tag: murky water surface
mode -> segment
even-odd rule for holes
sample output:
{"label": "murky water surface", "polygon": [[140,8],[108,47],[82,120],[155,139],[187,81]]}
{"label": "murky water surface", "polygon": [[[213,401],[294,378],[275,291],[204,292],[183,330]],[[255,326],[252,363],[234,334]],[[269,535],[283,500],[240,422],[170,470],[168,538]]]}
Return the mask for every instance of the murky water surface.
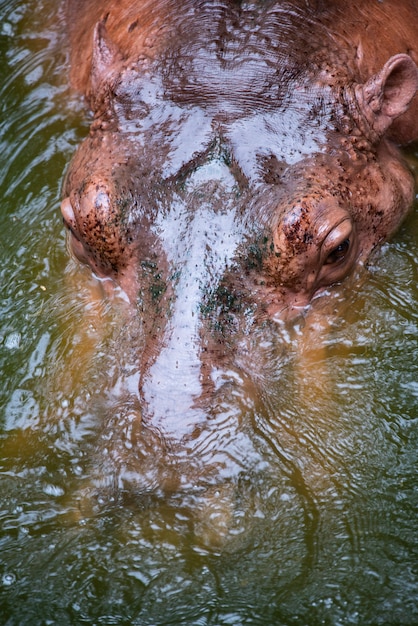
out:
{"label": "murky water surface", "polygon": [[65,167],[87,127],[82,103],[67,87],[65,47],[60,30],[58,2],[3,0],[0,4],[0,188],[2,225],[0,231],[0,622],[7,625],[62,624],[241,624],[277,625],[418,624],[418,215],[412,215],[395,239],[374,257],[369,269],[334,291],[326,306],[319,300],[307,319],[290,327],[265,326],[249,336],[240,351],[240,364],[219,372],[218,389],[207,425],[189,439],[165,442],[156,433],[140,427],[134,338],[139,333],[121,298],[106,299],[88,271],[69,261],[59,211],[60,187]]}

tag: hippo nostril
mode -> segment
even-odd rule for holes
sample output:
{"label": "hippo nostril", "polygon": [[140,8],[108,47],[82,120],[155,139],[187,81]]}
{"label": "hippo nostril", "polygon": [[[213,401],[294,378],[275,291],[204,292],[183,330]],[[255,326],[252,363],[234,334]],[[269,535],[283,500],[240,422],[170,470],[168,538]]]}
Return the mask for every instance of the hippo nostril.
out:
{"label": "hippo nostril", "polygon": [[61,203],[61,211],[63,218],[64,225],[68,231],[69,235],[69,240],[70,246],[75,255],[80,261],[85,262],[85,256],[79,234],[74,211],[70,200],[67,196]]}
{"label": "hippo nostril", "polygon": [[73,224],[75,223],[75,216],[70,199],[67,197],[62,201],[61,206],[61,211],[65,225],[69,227]]}

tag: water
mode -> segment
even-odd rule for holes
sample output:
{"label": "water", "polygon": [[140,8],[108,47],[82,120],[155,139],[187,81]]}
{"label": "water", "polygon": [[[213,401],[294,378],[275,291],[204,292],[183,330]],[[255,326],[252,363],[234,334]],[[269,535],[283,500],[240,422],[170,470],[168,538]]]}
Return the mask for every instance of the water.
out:
{"label": "water", "polygon": [[59,211],[60,187],[65,167],[87,127],[82,102],[67,89],[66,57],[56,1],[0,2],[1,114],[0,118],[1,254],[0,345],[0,623],[9,625],[66,624],[320,625],[418,624],[418,445],[418,217],[412,214],[395,239],[376,254],[368,270],[334,291],[327,303],[318,301],[304,324],[291,327],[266,326],[249,336],[238,368],[220,372],[210,425],[186,443],[165,447],[156,433],[144,433],[138,423],[137,374],[135,356],[136,327],[121,297],[106,299],[88,271],[69,261]]}

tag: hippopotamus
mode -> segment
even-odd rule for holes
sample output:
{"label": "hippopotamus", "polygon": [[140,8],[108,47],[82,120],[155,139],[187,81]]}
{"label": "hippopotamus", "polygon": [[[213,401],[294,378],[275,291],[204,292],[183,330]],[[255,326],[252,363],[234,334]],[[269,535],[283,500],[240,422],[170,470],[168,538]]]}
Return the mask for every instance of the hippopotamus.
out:
{"label": "hippopotamus", "polygon": [[197,407],[220,383],[214,372],[233,358],[241,337],[248,337],[258,324],[279,322],[304,313],[313,301],[365,263],[373,250],[393,234],[414,202],[414,180],[398,148],[418,139],[418,6],[415,0],[187,0],[67,0],[67,19],[71,48],[71,84],[84,95],[93,115],[90,132],[79,147],[69,167],[63,186],[62,214],[73,253],[100,278],[108,278],[122,289],[141,322],[141,338],[138,342],[139,394],[144,419],[182,418]]}

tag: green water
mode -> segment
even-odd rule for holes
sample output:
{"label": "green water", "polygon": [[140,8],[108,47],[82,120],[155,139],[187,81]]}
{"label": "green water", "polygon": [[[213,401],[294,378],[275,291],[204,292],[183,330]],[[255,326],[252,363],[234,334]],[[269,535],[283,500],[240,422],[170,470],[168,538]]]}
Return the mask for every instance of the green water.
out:
{"label": "green water", "polygon": [[322,318],[320,309],[294,328],[263,327],[248,339],[248,362],[240,365],[248,373],[255,358],[258,362],[242,397],[220,393],[213,408],[215,429],[184,449],[160,450],[158,440],[142,437],[136,421],[135,321],[129,321],[122,299],[106,300],[88,271],[69,261],[59,211],[60,188],[65,167],[88,126],[82,104],[67,88],[66,57],[57,1],[0,1],[0,188],[1,208],[0,251],[0,623],[9,625],[66,624],[320,625],[418,625],[418,215],[412,215],[394,240],[372,259],[369,269],[334,291]]}

